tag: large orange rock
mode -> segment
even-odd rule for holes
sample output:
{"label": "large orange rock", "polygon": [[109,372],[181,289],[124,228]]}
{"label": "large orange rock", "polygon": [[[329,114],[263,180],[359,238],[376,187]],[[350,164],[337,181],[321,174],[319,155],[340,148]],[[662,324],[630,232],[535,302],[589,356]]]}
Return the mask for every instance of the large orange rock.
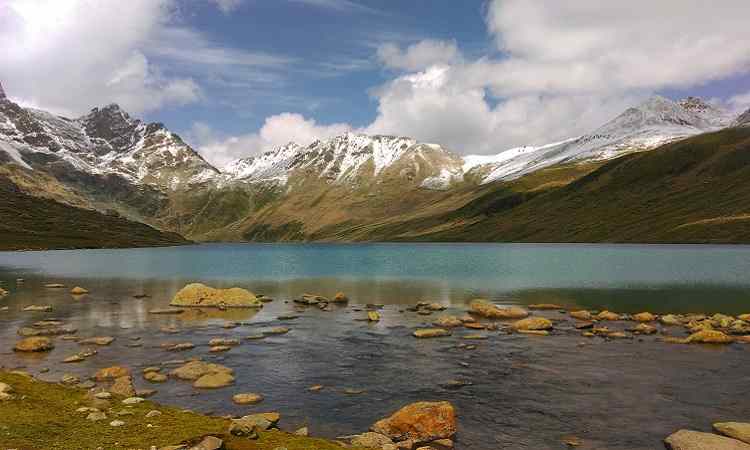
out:
{"label": "large orange rock", "polygon": [[470,304],[470,312],[486,318],[495,319],[522,319],[529,316],[529,312],[520,307],[514,306],[503,308],[497,306],[484,299],[475,299]]}
{"label": "large orange rock", "polygon": [[28,337],[17,342],[13,349],[14,351],[21,352],[43,352],[52,350],[54,347],[54,345],[50,339],[46,337]]}
{"label": "large orange rock", "polygon": [[244,289],[236,287],[225,289],[218,289],[199,283],[193,283],[185,286],[175,295],[170,304],[174,306],[226,307],[237,307],[260,308],[264,305],[253,293]]}
{"label": "large orange rock", "polygon": [[456,432],[456,420],[454,407],[450,402],[419,402],[405,406],[389,417],[378,421],[371,427],[371,431],[385,435],[396,441],[412,441],[416,443],[426,443],[441,439],[451,438]]}

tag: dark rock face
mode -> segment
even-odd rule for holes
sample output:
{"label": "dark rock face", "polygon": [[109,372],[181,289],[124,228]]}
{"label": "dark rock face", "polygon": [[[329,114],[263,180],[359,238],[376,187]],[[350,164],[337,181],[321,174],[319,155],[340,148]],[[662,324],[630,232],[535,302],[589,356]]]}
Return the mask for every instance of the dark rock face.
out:
{"label": "dark rock face", "polygon": [[131,119],[129,115],[116,104],[111,104],[101,108],[95,108],[86,116],[81,119],[84,128],[89,137],[94,139],[94,141],[101,140],[103,144],[118,152],[122,152],[129,148],[135,144],[137,128],[141,125],[141,121],[136,119]]}
{"label": "dark rock face", "polygon": [[750,109],[746,111],[737,118],[733,125],[733,126],[737,127],[741,127],[750,126]]}
{"label": "dark rock face", "polygon": [[2,86],[2,84],[0,81],[0,101],[6,99],[6,95]]}

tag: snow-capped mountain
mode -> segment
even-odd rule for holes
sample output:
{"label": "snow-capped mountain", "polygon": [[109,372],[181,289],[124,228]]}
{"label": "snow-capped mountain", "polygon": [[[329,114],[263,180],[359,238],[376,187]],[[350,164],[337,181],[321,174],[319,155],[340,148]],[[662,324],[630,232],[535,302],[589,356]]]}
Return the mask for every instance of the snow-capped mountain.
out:
{"label": "snow-capped mountain", "polygon": [[743,113],[739,116],[737,118],[732,124],[732,126],[737,127],[741,127],[750,126],[750,109],[749,109]]}
{"label": "snow-capped mountain", "polygon": [[118,106],[114,104],[92,109],[90,113],[77,119],[70,119],[39,110],[21,107],[3,95],[0,99],[0,148],[16,162],[26,168],[50,168],[75,170],[92,175],[117,175],[134,184],[145,184],[161,189],[176,189],[180,186],[206,182],[220,173],[208,163],[179,137],[158,123],[146,123],[132,118]]}
{"label": "snow-capped mountain", "polygon": [[492,156],[467,156],[464,167],[467,173],[478,173],[485,183],[500,180],[509,180],[554,165],[611,159],[630,152],[649,150],[678,139],[726,127],[732,122],[729,114],[694,97],[689,97],[677,103],[662,97],[653,97],[636,107],[630,108],[609,122],[590,133],[583,136],[552,144],[536,147],[523,147],[511,149]]}
{"label": "snow-capped mountain", "polygon": [[234,181],[286,183],[291,174],[300,172],[338,184],[359,184],[366,180],[381,181],[384,175],[398,176],[408,181],[418,181],[422,187],[434,189],[447,189],[451,183],[462,179],[462,161],[458,156],[435,144],[420,143],[410,138],[377,135],[373,136],[351,133],[347,133],[323,141],[319,140],[305,147],[291,143],[254,157],[240,159],[229,165],[225,171]]}

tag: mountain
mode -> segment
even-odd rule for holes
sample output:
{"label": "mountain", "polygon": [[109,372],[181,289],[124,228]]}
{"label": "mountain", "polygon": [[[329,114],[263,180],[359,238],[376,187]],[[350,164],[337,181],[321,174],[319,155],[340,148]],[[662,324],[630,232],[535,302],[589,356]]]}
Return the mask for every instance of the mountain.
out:
{"label": "mountain", "polygon": [[739,127],[750,126],[750,109],[749,109],[743,113],[739,116],[737,118],[732,124],[732,126],[737,127]]}
{"label": "mountain", "polygon": [[7,178],[0,177],[0,250],[79,248],[107,248],[179,245],[190,243],[176,233],[165,233],[141,223],[129,221],[113,213],[104,214],[94,210],[75,207],[46,198],[41,198],[26,194]]}
{"label": "mountain", "polygon": [[656,96],[635,107],[630,108],[615,118],[588,134],[561,142],[538,147],[524,147],[508,150],[492,157],[466,157],[468,173],[478,173],[484,183],[500,180],[511,180],[535,171],[558,164],[578,163],[586,161],[600,161],[615,158],[631,152],[649,150],[671,141],[706,132],[720,129],[729,125],[731,119],[728,114],[693,97],[677,102]]}
{"label": "mountain", "polygon": [[750,127],[726,129],[689,138],[665,145],[652,151],[629,154],[605,163],[589,173],[562,187],[542,190],[529,189],[521,180],[494,185],[475,199],[448,213],[416,217],[406,221],[370,228],[362,238],[366,240],[451,241],[544,242],[713,243],[750,243],[750,186],[747,182],[750,176]]}
{"label": "mountain", "polygon": [[[0,178],[8,178],[23,194],[148,224],[154,228],[204,241],[352,240],[417,238],[477,222],[477,216],[464,214],[467,208],[474,212],[519,204],[540,193],[562,189],[614,159],[730,125],[731,119],[722,110],[691,96],[677,103],[657,96],[629,109],[589,134],[546,145],[517,147],[492,155],[460,156],[439,145],[404,137],[347,133],[304,146],[291,143],[251,157],[239,159],[221,171],[211,165],[177,135],[158,123],[143,123],[114,104],[92,109],[87,115],[72,119],[17,105],[2,93],[0,100]],[[430,223],[430,229],[401,230],[399,223]],[[522,195],[493,196],[499,190],[504,193],[521,191]],[[393,230],[393,236],[381,234],[381,230]]]}

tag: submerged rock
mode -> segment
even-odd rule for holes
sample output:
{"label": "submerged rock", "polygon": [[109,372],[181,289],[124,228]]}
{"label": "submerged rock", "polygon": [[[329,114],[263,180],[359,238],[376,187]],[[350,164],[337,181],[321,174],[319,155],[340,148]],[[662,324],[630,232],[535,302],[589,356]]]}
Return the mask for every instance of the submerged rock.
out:
{"label": "submerged rock", "polygon": [[82,345],[93,345],[106,346],[111,344],[116,338],[109,336],[103,336],[101,337],[93,337],[80,340],[78,343]]}
{"label": "submerged rock", "polygon": [[262,395],[254,393],[242,393],[236,394],[232,397],[233,402],[240,405],[255,404],[262,402],[264,399]]}
{"label": "submerged rock", "polygon": [[750,445],[734,439],[709,433],[686,430],[679,430],[666,438],[664,441],[668,449],[673,450],[750,450]]}
{"label": "submerged rock", "polygon": [[219,373],[232,374],[233,370],[223,365],[212,363],[208,363],[201,361],[191,361],[173,370],[170,375],[180,379],[193,381],[198,379],[205,375]]}
{"label": "submerged rock", "polygon": [[438,327],[449,328],[461,327],[464,323],[456,316],[444,316],[437,319],[433,324]]}
{"label": "submerged rock", "polygon": [[84,295],[89,293],[90,292],[86,289],[79,286],[75,286],[77,287],[72,288],[70,292],[73,295]]}
{"label": "submerged rock", "polygon": [[252,293],[244,289],[236,287],[227,289],[218,289],[210,287],[200,283],[193,283],[185,286],[175,295],[170,304],[173,306],[193,306],[227,308],[241,307],[248,308],[261,308],[264,304]]}
{"label": "submerged rock", "polygon": [[201,376],[193,383],[193,387],[201,389],[214,389],[229,386],[235,381],[234,377],[230,373],[224,372],[217,372],[213,373],[209,373]]}
{"label": "submerged rock", "polygon": [[371,431],[385,435],[395,441],[412,441],[417,444],[422,443],[428,443],[440,439],[452,438],[456,432],[456,423],[455,410],[452,404],[448,402],[418,402],[405,406],[389,417],[378,421],[371,427]]}
{"label": "submerged rock", "polygon": [[418,329],[413,332],[414,337],[419,338],[431,338],[451,336],[451,332],[448,330],[440,328],[427,328],[425,329]]}

